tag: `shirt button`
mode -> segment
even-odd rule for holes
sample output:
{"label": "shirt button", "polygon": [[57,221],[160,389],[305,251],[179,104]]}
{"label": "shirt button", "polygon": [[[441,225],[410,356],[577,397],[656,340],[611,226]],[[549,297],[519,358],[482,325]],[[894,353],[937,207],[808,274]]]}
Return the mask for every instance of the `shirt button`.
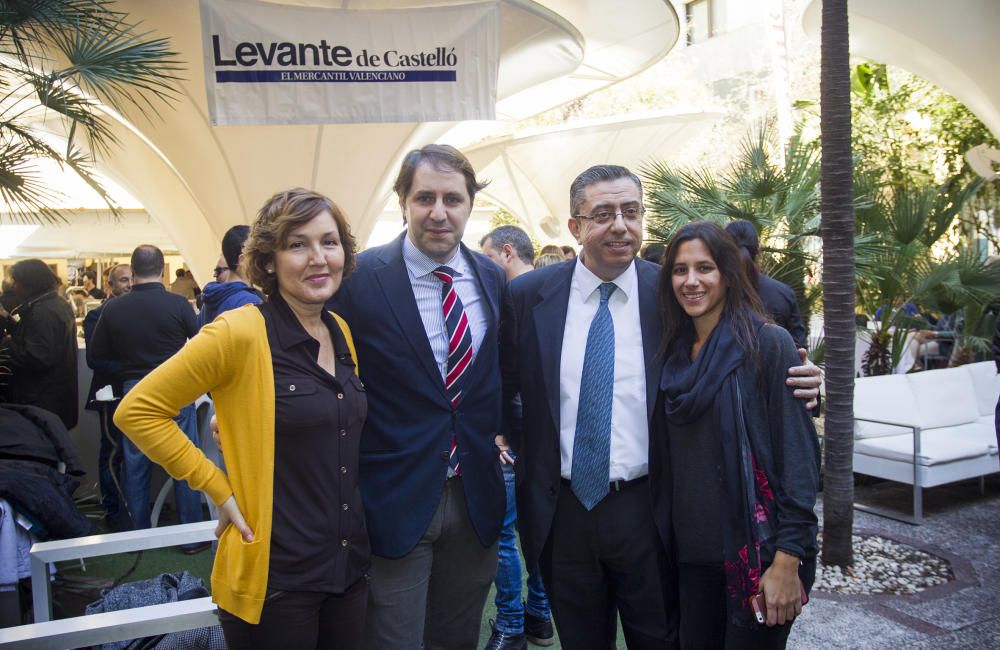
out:
{"label": "shirt button", "polygon": [[349,508],[348,504],[344,503],[346,504],[342,504],[342,509],[345,511],[349,510]]}
{"label": "shirt button", "polygon": [[344,394],[342,393],[338,393],[337,397],[338,399],[342,399],[344,398]]}
{"label": "shirt button", "polygon": [[347,547],[348,545],[348,540],[346,539],[342,539],[341,542],[342,547]]}
{"label": "shirt button", "polygon": [[347,468],[344,466],[340,467],[342,474],[346,474],[347,472]]}
{"label": "shirt button", "polygon": [[296,390],[296,386],[294,384],[290,384],[292,385],[289,385],[289,390],[290,392],[294,392]]}

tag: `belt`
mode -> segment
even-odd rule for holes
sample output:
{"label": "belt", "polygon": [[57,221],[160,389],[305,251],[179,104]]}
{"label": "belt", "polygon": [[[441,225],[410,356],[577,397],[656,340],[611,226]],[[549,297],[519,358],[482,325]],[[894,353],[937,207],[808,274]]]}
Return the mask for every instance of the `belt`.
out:
{"label": "belt", "polygon": [[[629,480],[614,480],[609,482],[609,492],[620,492],[629,487],[639,484],[648,480],[648,474]],[[568,486],[571,486],[571,479],[561,478],[562,483]]]}

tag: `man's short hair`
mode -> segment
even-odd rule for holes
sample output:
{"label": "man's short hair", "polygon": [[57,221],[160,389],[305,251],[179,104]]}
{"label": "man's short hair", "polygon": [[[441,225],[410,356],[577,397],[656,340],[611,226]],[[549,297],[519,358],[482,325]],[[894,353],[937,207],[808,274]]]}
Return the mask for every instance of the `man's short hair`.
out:
{"label": "man's short hair", "polygon": [[249,235],[250,229],[249,225],[239,224],[228,229],[223,238],[222,243],[222,253],[228,267],[231,271],[237,271],[239,264],[239,258],[243,250],[243,246]]}
{"label": "man's short hair", "polygon": [[534,263],[534,248],[528,234],[522,229],[513,225],[504,225],[496,228],[483,237],[480,242],[481,248],[488,240],[495,251],[500,252],[504,245],[510,245],[522,262],[529,265]]}
{"label": "man's short hair", "polygon": [[759,235],[756,228],[752,222],[745,220],[736,220],[726,225],[725,230],[735,241],[738,246],[745,249],[753,262],[757,259],[759,252]]}
{"label": "man's short hair", "polygon": [[[131,256],[130,263],[135,277],[147,278],[156,277],[162,275],[165,263],[163,254],[161,250],[155,246],[151,245],[139,245],[133,252]],[[183,269],[178,269],[179,273],[178,277],[183,276]]]}
{"label": "man's short hair", "polygon": [[642,185],[640,179],[626,167],[615,165],[597,165],[589,168],[575,178],[570,187],[570,200],[571,216],[579,215],[579,209],[585,200],[584,193],[585,188],[598,182],[616,180],[620,178],[628,178],[636,184],[639,190],[641,202],[642,192]]}
{"label": "man's short hair", "polygon": [[662,243],[658,242],[654,242],[648,244],[642,252],[641,255],[642,259],[651,262],[662,265],[663,261],[663,257],[666,251],[666,246]]}
{"label": "man's short hair", "polygon": [[175,272],[175,276],[179,279],[185,277],[186,273],[184,269],[182,268],[177,268]]}
{"label": "man's short hair", "polygon": [[488,182],[477,182],[475,171],[469,159],[457,149],[449,145],[430,144],[421,148],[410,151],[404,158],[398,175],[392,188],[402,203],[411,190],[414,176],[417,168],[425,162],[442,172],[458,172],[464,176],[467,190],[470,200],[474,200],[476,193],[487,186]]}

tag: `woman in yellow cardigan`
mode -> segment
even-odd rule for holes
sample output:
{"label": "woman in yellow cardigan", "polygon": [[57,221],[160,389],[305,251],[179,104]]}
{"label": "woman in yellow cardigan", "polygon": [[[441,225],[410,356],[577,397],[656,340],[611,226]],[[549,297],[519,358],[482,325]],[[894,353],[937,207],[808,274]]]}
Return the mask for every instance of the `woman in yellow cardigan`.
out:
{"label": "woman in yellow cardigan", "polygon": [[[174,476],[205,492],[219,507],[219,546],[211,578],[213,595],[229,648],[360,648],[367,597],[367,572],[370,553],[358,481],[359,439],[367,408],[364,388],[357,376],[352,339],[346,323],[323,307],[354,267],[354,242],[344,215],[328,198],[307,190],[295,189],[276,194],[261,208],[244,247],[243,261],[252,282],[262,287],[269,300],[223,313],[129,393],[116,411],[115,423],[152,459]],[[215,403],[228,474],[222,472],[192,444],[171,419],[180,408],[209,390]]]}

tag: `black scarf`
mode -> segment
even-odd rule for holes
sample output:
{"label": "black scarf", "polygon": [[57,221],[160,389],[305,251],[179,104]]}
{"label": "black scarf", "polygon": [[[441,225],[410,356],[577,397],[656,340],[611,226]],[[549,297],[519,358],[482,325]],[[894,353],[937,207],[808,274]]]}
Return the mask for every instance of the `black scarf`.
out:
{"label": "black scarf", "polygon": [[[743,396],[736,371],[744,365],[746,357],[725,314],[709,336],[694,361],[690,360],[691,340],[682,338],[671,349],[661,374],[660,387],[664,397],[664,412],[669,425],[687,425],[709,412],[722,441],[722,477],[726,502],[734,506],[718,514],[723,520],[723,555],[727,586],[727,615],[734,623],[745,626],[754,626],[749,600],[758,590],[762,572],[760,548],[773,537],[776,526],[776,509],[771,484],[754,454],[744,415]],[[758,331],[764,323],[753,316],[754,331]]]}

